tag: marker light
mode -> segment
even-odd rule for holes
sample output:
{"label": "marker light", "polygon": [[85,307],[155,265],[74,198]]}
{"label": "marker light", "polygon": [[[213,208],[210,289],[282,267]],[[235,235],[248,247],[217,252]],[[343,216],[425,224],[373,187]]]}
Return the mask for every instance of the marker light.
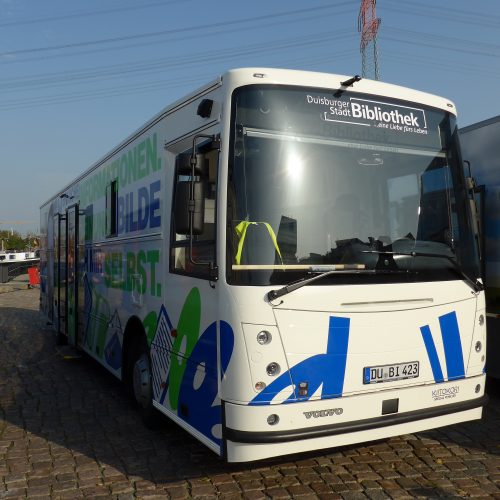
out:
{"label": "marker light", "polygon": [[257,334],[257,342],[262,345],[264,345],[270,343],[272,339],[272,336],[270,332],[268,331],[263,330]]}
{"label": "marker light", "polygon": [[276,425],[279,421],[279,416],[276,414],[272,414],[267,417],[267,423],[270,425]]}
{"label": "marker light", "polygon": [[481,314],[479,317],[479,324],[481,327],[484,323],[484,316]]}
{"label": "marker light", "polygon": [[275,362],[271,362],[266,368],[266,371],[269,376],[276,376],[280,373],[281,369],[279,364]]}
{"label": "marker light", "polygon": [[259,391],[263,390],[266,386],[266,383],[261,381],[260,381],[255,384],[255,389]]}
{"label": "marker light", "polygon": [[477,341],[475,345],[475,350],[478,354],[481,350],[482,348],[482,345],[480,341]]}

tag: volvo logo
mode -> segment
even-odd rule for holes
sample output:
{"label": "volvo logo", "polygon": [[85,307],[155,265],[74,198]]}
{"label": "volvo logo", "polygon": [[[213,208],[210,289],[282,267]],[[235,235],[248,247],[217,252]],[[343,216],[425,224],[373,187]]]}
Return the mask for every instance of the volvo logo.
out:
{"label": "volvo logo", "polygon": [[306,418],[306,419],[310,419],[311,417],[315,418],[326,417],[336,415],[341,415],[343,412],[343,408],[331,408],[333,409],[328,409],[316,411],[312,411],[304,412],[303,413]]}

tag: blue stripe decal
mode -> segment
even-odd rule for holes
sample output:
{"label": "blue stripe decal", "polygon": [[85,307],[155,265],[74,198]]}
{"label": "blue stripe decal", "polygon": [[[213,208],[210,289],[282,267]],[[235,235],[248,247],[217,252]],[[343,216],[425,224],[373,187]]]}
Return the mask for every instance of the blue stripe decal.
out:
{"label": "blue stripe decal", "polygon": [[464,378],[465,374],[462,347],[456,313],[452,312],[439,317],[440,324],[445,354],[447,369],[448,380]]}
{"label": "blue stripe decal", "polygon": [[364,371],[363,376],[364,383],[368,384],[370,381],[370,369],[371,368],[367,367],[363,369],[365,370]]}
{"label": "blue stripe decal", "polygon": [[444,381],[444,379],[441,367],[432,335],[429,326],[425,325],[426,326],[420,327],[420,328],[426,349],[433,374],[435,381],[439,383]]}
{"label": "blue stripe decal", "polygon": [[334,357],[330,357],[332,366],[330,368],[330,376],[325,378],[322,390],[323,394],[342,396],[345,374],[348,347],[350,323],[349,318],[331,316],[329,324],[329,332],[327,348],[327,355]]}
{"label": "blue stripe decal", "polygon": [[[290,388],[291,395],[283,403],[288,403],[296,401],[308,400],[322,386],[321,398],[342,397],[345,374],[349,338],[350,320],[346,318],[331,316],[329,322],[327,346],[327,353],[314,355],[300,362],[281,375],[254,398],[249,405],[269,405],[276,394],[285,389]],[[298,396],[293,389],[293,384],[297,384],[302,381],[308,381],[308,396]]]}

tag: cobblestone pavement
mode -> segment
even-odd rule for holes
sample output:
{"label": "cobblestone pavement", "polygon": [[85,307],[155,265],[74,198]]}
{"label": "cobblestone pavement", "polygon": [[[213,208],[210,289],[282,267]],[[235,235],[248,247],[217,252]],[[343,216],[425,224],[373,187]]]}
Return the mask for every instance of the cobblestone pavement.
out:
{"label": "cobblestone pavement", "polygon": [[460,498],[465,497],[500,498],[500,392],[496,387],[482,421],[457,425],[442,429],[354,446],[251,464],[228,465],[174,424],[169,424],[155,432],[144,427],[117,380],[89,358],[69,359],[55,348],[54,335],[38,312],[38,289],[29,289],[0,294],[0,498],[197,498],[346,498]]}

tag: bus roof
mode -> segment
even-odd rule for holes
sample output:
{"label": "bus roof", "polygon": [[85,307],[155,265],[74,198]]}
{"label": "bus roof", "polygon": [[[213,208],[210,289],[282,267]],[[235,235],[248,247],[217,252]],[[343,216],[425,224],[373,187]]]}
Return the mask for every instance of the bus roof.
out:
{"label": "bus roof", "polygon": [[[143,132],[156,124],[167,115],[173,112],[179,107],[227,81],[229,86],[235,88],[242,85],[257,84],[291,85],[311,87],[338,89],[341,83],[353,76],[297,70],[255,67],[253,68],[241,68],[229,70],[212,81],[170,104],[85,170],[76,178],[41,205],[40,209],[59,197],[87,175],[110,159],[114,155],[133,141]],[[362,93],[366,93],[412,101],[438,108],[456,114],[455,105],[447,99],[431,94],[400,86],[378,81],[366,79],[362,79],[355,84],[355,90]]]}

